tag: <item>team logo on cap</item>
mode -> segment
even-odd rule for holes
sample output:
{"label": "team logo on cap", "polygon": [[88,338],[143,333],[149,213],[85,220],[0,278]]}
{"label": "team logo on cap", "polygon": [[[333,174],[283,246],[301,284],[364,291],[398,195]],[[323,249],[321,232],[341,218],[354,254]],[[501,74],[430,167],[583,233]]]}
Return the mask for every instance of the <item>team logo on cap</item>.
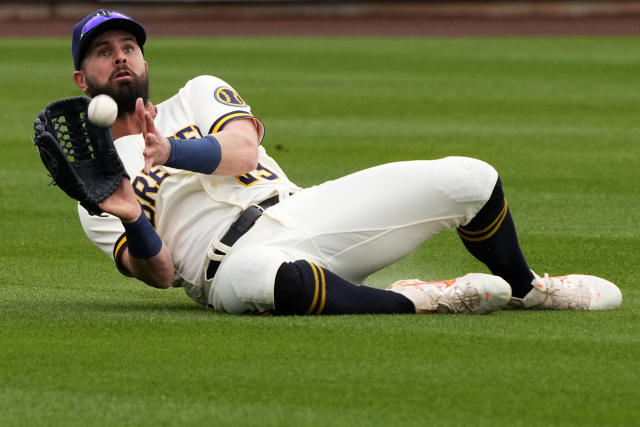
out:
{"label": "team logo on cap", "polygon": [[214,95],[215,99],[219,102],[226,105],[237,106],[242,107],[247,105],[237,92],[231,88],[223,86],[216,89]]}
{"label": "team logo on cap", "polygon": [[82,39],[88,32],[109,19],[118,18],[131,20],[131,18],[121,13],[114,11],[105,9],[101,9],[90,19],[86,23],[83,27],[81,32],[80,39]]}

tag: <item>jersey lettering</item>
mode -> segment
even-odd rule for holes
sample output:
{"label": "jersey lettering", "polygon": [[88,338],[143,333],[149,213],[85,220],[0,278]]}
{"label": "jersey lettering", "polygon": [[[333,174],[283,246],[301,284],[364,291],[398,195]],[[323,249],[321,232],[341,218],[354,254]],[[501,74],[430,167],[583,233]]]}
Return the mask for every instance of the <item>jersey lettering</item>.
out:
{"label": "jersey lettering", "polygon": [[260,180],[270,181],[279,179],[279,176],[261,164],[259,163],[255,171],[241,176],[237,176],[236,178],[242,185],[246,186],[250,186],[254,184]]}
{"label": "jersey lettering", "polygon": [[146,202],[150,204],[151,206],[155,206],[155,198],[151,197],[151,194],[155,194],[159,191],[159,187],[155,186],[149,184],[148,180],[143,176],[136,176],[132,184],[135,193],[141,200]]}
{"label": "jersey lettering", "polygon": [[170,174],[169,173],[158,168],[150,170],[150,171],[148,175],[154,180],[158,187],[159,186],[160,186],[164,180],[170,176]]}
{"label": "jersey lettering", "polygon": [[155,220],[155,211],[150,207],[146,205],[142,204],[141,205],[142,209],[146,214],[150,222],[154,228],[156,227]]}
{"label": "jersey lettering", "polygon": [[171,175],[169,173],[159,168],[151,169],[148,175],[143,172],[135,178],[132,183],[133,189],[139,200],[143,210],[147,215],[151,223],[155,227],[155,214],[156,196],[160,189],[160,185]]}
{"label": "jersey lettering", "polygon": [[192,124],[180,130],[171,136],[176,139],[194,139],[201,138],[202,135],[199,129],[196,125]]}

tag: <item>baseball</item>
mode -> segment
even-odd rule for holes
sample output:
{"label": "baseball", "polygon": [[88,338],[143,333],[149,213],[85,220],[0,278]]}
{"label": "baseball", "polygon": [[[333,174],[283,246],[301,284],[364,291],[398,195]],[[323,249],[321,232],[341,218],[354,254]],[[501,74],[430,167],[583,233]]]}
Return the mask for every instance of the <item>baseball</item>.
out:
{"label": "baseball", "polygon": [[90,102],[88,108],[88,119],[94,124],[101,127],[106,127],[111,126],[117,117],[118,109],[116,102],[109,96],[104,94],[101,94],[94,97]]}

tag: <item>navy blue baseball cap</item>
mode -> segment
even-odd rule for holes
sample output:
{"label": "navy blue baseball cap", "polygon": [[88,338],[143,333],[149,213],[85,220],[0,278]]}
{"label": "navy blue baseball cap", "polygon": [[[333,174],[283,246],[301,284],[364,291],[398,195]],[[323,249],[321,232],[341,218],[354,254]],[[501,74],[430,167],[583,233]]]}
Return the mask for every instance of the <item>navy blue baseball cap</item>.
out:
{"label": "navy blue baseball cap", "polygon": [[126,15],[116,11],[105,9],[101,9],[87,16],[73,27],[72,40],[72,53],[75,70],[80,70],[81,63],[91,42],[100,34],[109,30],[123,30],[129,32],[135,37],[138,45],[142,49],[146,39],[146,32],[142,26],[130,17]]}

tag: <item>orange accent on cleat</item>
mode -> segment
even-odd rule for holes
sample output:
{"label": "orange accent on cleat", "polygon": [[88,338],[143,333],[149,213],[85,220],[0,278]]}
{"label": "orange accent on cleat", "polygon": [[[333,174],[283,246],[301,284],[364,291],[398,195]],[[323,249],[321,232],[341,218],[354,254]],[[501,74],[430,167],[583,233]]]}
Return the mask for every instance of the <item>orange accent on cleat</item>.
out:
{"label": "orange accent on cleat", "polygon": [[609,310],[618,308],[622,301],[622,295],[620,289],[614,284],[604,279],[595,276],[574,274],[551,277],[547,274],[541,277],[534,273],[535,278],[532,282],[533,288],[524,298],[512,298],[508,308],[517,309],[570,310]]}
{"label": "orange accent on cleat", "polygon": [[459,278],[445,281],[429,282],[424,282],[417,279],[409,280],[402,280],[390,285],[389,290],[402,294],[412,301],[418,313],[452,313],[485,314],[499,309],[508,303],[511,297],[511,289],[506,281],[499,277],[480,273],[472,273]]}

